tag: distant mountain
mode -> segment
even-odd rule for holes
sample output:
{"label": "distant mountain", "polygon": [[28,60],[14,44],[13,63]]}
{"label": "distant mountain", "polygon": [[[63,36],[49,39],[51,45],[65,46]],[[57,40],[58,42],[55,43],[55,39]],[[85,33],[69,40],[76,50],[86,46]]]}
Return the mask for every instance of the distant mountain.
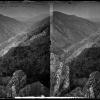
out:
{"label": "distant mountain", "polygon": [[[50,17],[48,16],[43,15],[46,17],[37,18],[39,19],[38,21],[36,17],[36,21],[34,18],[35,21],[31,21],[31,26],[30,24],[27,30],[26,29],[27,33],[37,30],[40,26],[40,29],[42,25],[42,27],[45,26],[49,21],[50,23]],[[28,22],[27,21],[27,23],[28,23]],[[35,33],[35,32],[34,31],[34,33]]]}
{"label": "distant mountain", "polygon": [[[22,30],[21,29],[22,32],[15,31],[19,33],[14,34],[11,34],[12,36],[8,38],[6,37],[5,36],[6,40],[5,38],[4,42],[0,43],[0,56],[4,55],[7,51],[8,53],[8,51],[11,47],[15,47],[16,46],[27,38],[28,41],[28,37],[30,37],[39,33],[39,32],[36,31],[39,30],[41,31],[42,27],[44,27],[48,24],[46,23],[49,23],[50,19],[48,15],[47,17],[42,18],[42,19],[35,22],[32,22],[30,26],[29,24],[27,27],[26,23],[27,25],[26,21],[24,25],[25,27],[24,31]],[[22,24],[23,26],[23,23]]]}
{"label": "distant mountain", "polygon": [[53,13],[53,33],[51,33],[51,42],[53,42],[52,45],[54,45],[58,48],[62,49],[63,50],[67,50],[67,48],[68,48],[76,43],[77,43],[83,39],[84,39],[93,34],[97,31],[98,31],[99,26],[95,23],[83,18],[75,16],[76,15],[68,15],[61,12],[55,11]]}
{"label": "distant mountain", "polygon": [[21,32],[25,31],[26,27],[28,26],[24,25],[26,24],[19,21],[16,20],[16,19],[8,17],[9,16],[5,16],[1,14],[0,15],[0,43],[5,41],[13,36],[14,36],[18,33],[22,33]]}
{"label": "distant mountain", "polygon": [[22,70],[26,73],[27,77],[27,84],[30,83],[37,81],[39,81],[45,85],[45,86],[49,88],[50,84],[50,51],[50,19],[49,17],[47,18],[42,20],[37,28],[32,30],[32,26],[31,29],[31,30],[26,33],[22,34],[18,34],[14,39],[10,40],[9,45],[5,46],[5,47],[2,53],[0,54],[5,54],[1,56],[3,57],[0,57],[0,70],[1,76],[10,76],[17,70]]}

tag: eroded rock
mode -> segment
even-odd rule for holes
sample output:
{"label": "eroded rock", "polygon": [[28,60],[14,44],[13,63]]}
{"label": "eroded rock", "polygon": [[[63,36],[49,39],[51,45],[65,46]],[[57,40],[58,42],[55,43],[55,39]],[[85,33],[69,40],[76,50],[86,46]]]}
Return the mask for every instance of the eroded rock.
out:
{"label": "eroded rock", "polygon": [[13,75],[11,79],[7,85],[6,90],[7,88],[7,97],[13,97],[17,96],[18,93],[21,87],[22,88],[26,83],[26,77],[25,73],[21,70],[17,70],[17,71],[13,73]]}
{"label": "eroded rock", "polygon": [[100,72],[98,71],[93,72],[91,73],[87,82],[83,89],[83,91],[86,97],[91,98],[97,98],[100,92]]}
{"label": "eroded rock", "polygon": [[61,93],[62,91],[67,89],[68,87],[69,89],[69,82],[70,84],[69,79],[69,66],[65,65],[64,63],[59,56],[53,53],[51,53],[51,58],[50,62],[51,62],[50,66],[51,70],[51,79],[50,77],[51,81],[51,85],[50,89],[51,87],[51,91],[50,95],[53,96],[57,96],[61,95]]}

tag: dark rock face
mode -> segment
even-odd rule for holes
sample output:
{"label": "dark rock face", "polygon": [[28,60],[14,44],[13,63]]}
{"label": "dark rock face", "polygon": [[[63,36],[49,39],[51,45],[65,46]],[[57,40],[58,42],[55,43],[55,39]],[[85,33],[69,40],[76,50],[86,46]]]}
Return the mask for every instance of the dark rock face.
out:
{"label": "dark rock face", "polygon": [[99,53],[100,49],[99,47],[94,47],[96,48],[89,48],[84,50],[77,58],[72,61],[70,65],[73,72],[74,71],[75,71],[74,75],[75,73],[75,77],[88,77],[90,73],[92,73],[94,71],[100,71],[100,69],[99,65],[100,65],[99,61],[100,59],[99,60],[100,56],[100,51]]}
{"label": "dark rock face", "polygon": [[[11,79],[7,85],[6,87],[7,89],[7,97],[15,97],[15,95],[16,97],[21,87],[22,88],[26,83],[26,77],[25,73],[21,70],[19,70],[14,73],[13,74],[12,78]],[[14,93],[14,96],[13,96],[13,92],[15,92],[17,93]],[[13,91],[13,87],[15,90]]]}
{"label": "dark rock face", "polygon": [[20,90],[18,95],[23,97],[24,96],[39,96],[44,95],[45,96],[49,96],[49,90],[45,87],[39,82],[37,82],[30,84],[25,86],[25,87]]}
{"label": "dark rock face", "polygon": [[92,95],[92,98],[97,98],[100,92],[100,72],[96,71],[92,73],[91,73],[87,82],[83,89],[84,92],[87,97],[91,98]]}
{"label": "dark rock face", "polygon": [[96,48],[90,48],[86,49],[76,58],[69,64],[70,68],[70,72],[71,74],[70,75],[71,83],[73,83],[73,80],[77,78],[88,78],[91,73],[95,71],[100,71],[100,66],[99,68],[100,64],[100,48],[98,47],[94,47]]}

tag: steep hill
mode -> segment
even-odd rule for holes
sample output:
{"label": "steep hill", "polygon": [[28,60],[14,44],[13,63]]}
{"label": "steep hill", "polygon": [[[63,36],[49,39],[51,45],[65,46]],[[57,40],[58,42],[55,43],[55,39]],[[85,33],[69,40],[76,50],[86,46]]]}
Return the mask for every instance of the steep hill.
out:
{"label": "steep hill", "polygon": [[55,46],[64,50],[65,50],[69,47],[75,44],[76,43],[77,43],[83,39],[84,39],[93,34],[97,31],[98,31],[99,26],[95,23],[83,18],[75,16],[76,15],[68,15],[61,12],[55,11],[53,13],[53,33],[51,33],[51,42],[53,42],[52,45],[56,45]]}
{"label": "steep hill", "polygon": [[0,15],[0,43],[5,41],[13,36],[14,36],[18,33],[25,31],[25,30],[27,27],[24,23],[17,20],[13,18],[7,17],[9,16],[5,16],[1,14]]}
{"label": "steep hill", "polygon": [[[50,84],[50,66],[50,33],[50,26],[49,17],[47,18],[42,20],[37,28],[32,30],[32,26],[31,29],[28,33],[22,34],[19,35],[15,37],[16,38],[12,40],[8,46],[4,48],[4,53],[7,49],[7,52],[1,57],[0,58],[0,70],[1,76],[11,76],[13,72],[15,72],[17,70],[23,70],[26,74],[28,78],[27,77],[27,82],[28,84],[36,81],[39,81],[49,88]],[[15,40],[15,44],[13,44],[14,42]]]}

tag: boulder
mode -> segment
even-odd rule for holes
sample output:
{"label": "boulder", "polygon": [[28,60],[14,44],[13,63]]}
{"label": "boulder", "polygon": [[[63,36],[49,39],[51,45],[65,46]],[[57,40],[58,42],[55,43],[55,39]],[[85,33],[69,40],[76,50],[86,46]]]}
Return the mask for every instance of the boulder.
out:
{"label": "boulder", "polygon": [[26,77],[25,73],[21,70],[18,70],[14,72],[12,77],[10,81],[9,82],[6,87],[7,91],[7,97],[13,97],[17,96],[18,93],[21,87],[22,88],[26,83]]}
{"label": "boulder", "polygon": [[83,91],[86,97],[91,98],[97,98],[100,92],[100,72],[98,71],[93,72],[91,73],[87,82],[83,89]]}

